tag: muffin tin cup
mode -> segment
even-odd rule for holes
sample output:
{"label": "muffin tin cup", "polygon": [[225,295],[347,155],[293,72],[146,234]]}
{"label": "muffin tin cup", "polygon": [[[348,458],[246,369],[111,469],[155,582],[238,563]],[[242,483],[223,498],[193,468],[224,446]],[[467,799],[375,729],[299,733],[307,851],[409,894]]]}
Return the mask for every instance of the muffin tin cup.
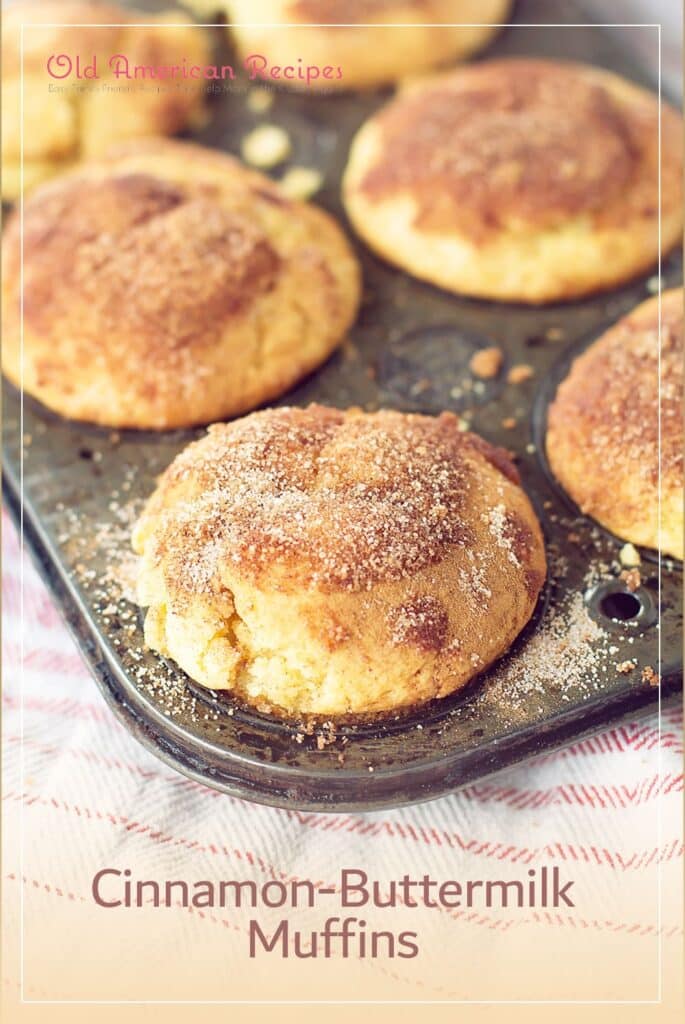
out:
{"label": "muffin tin cup", "polygon": [[[459,714],[465,703],[462,694],[387,719],[341,727],[340,734],[351,738],[343,748],[337,740],[321,752],[312,741],[301,746],[295,739],[299,726],[226,702],[219,738],[201,734],[190,721],[168,717],[135,683],[110,650],[110,639],[99,632],[87,605],[77,595],[45,533],[24,516],[24,534],[27,545],[107,703],[119,721],[151,753],[192,780],[237,797],[269,805],[318,812],[367,811],[410,804],[443,796],[462,786],[572,742],[579,741],[611,723],[617,725],[655,706],[655,691],[633,686],[598,694],[590,703],[548,715],[536,722],[494,738],[476,720]],[[679,704],[681,679],[677,666],[662,679],[662,707]],[[20,507],[11,487],[4,494],[11,514],[18,525]],[[422,749],[409,762],[407,746],[413,735],[420,737]],[[515,646],[523,645],[536,625],[535,617]],[[450,719],[461,725],[462,736],[453,736]],[[217,701],[207,690],[201,699],[210,707]],[[340,749],[346,751],[346,762],[339,764]]]}
{"label": "muffin tin cup", "polygon": [[[364,273],[365,299],[349,341],[327,363],[276,404],[386,407],[432,414],[448,409],[465,418],[475,432],[515,453],[524,486],[541,521],[551,568],[534,617],[505,657],[460,692],[411,711],[367,721],[289,721],[242,706],[227,694],[213,694],[192,683],[177,667],[144,648],[141,610],[117,594],[109,575],[127,551],[132,501],[138,508],[154,488],[156,477],[201,429],[163,433],[106,430],[61,419],[5,384],[3,473],[7,505],[18,521],[23,507],[24,537],[109,705],[131,733],[163,761],[197,781],[237,796],[285,807],[318,810],[366,810],[426,800],[678,698],[682,683],[680,566],[642,551],[642,584],[632,595],[619,578],[621,542],[581,514],[552,477],[543,451],[546,409],[573,355],[648,295],[647,276],[613,292],[570,304],[533,308],[473,301],[447,294],[388,266],[355,241]],[[340,200],[340,180],[350,139],[362,122],[389,94],[307,96],[279,93],[264,120],[287,127],[293,146],[292,163],[316,167],[324,174],[325,186],[315,200],[345,223]],[[558,29],[511,29],[500,36],[487,53],[581,57],[635,78],[628,59],[608,33],[586,28],[572,29],[573,43]],[[584,648],[588,659],[567,678],[540,679],[525,669],[532,649],[549,628],[551,616],[571,603],[604,633]],[[260,121],[237,90],[213,104],[211,121],[193,140],[238,154],[242,136]],[[478,381],[467,368],[475,350],[499,345],[505,364],[495,381]],[[682,276],[679,259],[664,260],[663,288],[677,284]],[[508,370],[519,363],[532,366],[535,376],[522,384],[507,383]],[[642,680],[641,669],[661,666],[661,686],[657,688]],[[525,1],[516,10],[522,21],[533,21]],[[617,667],[630,659],[636,669],[624,675]],[[509,686],[509,669],[521,678]]]}

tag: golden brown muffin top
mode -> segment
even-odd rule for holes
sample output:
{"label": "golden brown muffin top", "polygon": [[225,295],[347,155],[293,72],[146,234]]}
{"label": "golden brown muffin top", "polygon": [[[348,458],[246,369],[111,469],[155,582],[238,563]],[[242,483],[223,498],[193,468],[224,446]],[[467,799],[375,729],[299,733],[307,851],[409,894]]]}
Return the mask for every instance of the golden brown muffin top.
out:
{"label": "golden brown muffin top", "polygon": [[662,294],[661,333],[659,337],[659,297],[648,300],[610,329],[575,361],[568,376],[561,385],[550,411],[550,426],[559,434],[569,434],[593,452],[593,460],[602,467],[606,486],[611,487],[611,479],[638,477],[656,489],[659,477],[659,405],[661,410],[661,479],[670,486],[683,487],[683,440],[682,417],[683,381],[683,297],[681,289],[673,289]]}
{"label": "golden brown muffin top", "polygon": [[160,429],[210,422],[251,409],[282,392],[326,357],[341,340],[357,309],[359,267],[336,221],[315,206],[287,199],[270,180],[223,153],[170,140],[146,139],[120,144],[100,160],[90,161],[32,193],[24,205],[23,276],[20,272],[20,217],[13,213],[3,236],[3,369],[15,384],[21,379],[21,310],[24,314],[24,381],[28,391],[60,414],[112,426]]}
{"label": "golden brown muffin top", "polygon": [[[177,590],[195,594],[213,590],[222,557],[253,581],[265,576],[282,587],[312,587],[324,591],[370,589],[374,584],[405,579],[442,560],[451,546],[470,547],[477,537],[487,536],[489,546],[522,573],[535,594],[540,586],[539,574],[526,574],[535,540],[528,524],[502,502],[487,511],[487,523],[479,520],[483,500],[475,497],[483,471],[503,484],[519,483],[516,472],[505,453],[459,428],[457,418],[447,412],[436,418],[385,411],[368,414],[313,405],[305,409],[282,408],[254,414],[231,424],[214,424],[206,437],[185,449],[164,474],[145,514],[162,517],[155,553]],[[439,646],[446,627],[443,608],[409,602],[388,625],[397,642],[418,642],[427,647]]]}
{"label": "golden brown muffin top", "polygon": [[[658,107],[654,98],[615,77],[578,64],[513,59],[485,62],[458,70],[400,97],[377,115],[383,148],[359,186],[370,198],[382,200],[402,192],[410,193],[417,205],[416,226],[429,231],[454,229],[477,242],[508,226],[543,230],[588,213],[596,224],[621,224],[628,214],[655,214],[657,202],[656,169]],[[665,171],[672,176],[671,163],[679,164],[679,135],[675,113],[664,109]]]}
{"label": "golden brown muffin top", "polygon": [[37,193],[26,205],[24,220],[24,315],[26,325],[43,336],[58,341],[66,319],[79,319],[79,338],[94,345],[111,335],[133,337],[142,354],[157,361],[168,359],[177,347],[211,343],[227,317],[239,313],[271,286],[279,269],[279,258],[255,221],[218,205],[213,185],[200,182],[178,185],[146,173],[122,173],[99,180],[75,177]]}

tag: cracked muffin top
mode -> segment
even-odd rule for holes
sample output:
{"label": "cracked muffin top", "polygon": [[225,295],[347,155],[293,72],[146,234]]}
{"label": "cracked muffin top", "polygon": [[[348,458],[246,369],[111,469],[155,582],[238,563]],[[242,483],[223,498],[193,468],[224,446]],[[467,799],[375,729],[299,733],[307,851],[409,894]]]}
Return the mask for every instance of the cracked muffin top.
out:
{"label": "cracked muffin top", "polygon": [[213,689],[233,689],[239,696],[296,712],[369,713],[418,703],[461,687],[506,650],[530,617],[545,576],[545,555],[539,526],[507,454],[460,428],[455,415],[431,417],[387,411],[338,410],[316,405],[305,409],[281,408],[259,412],[229,424],[214,424],[205,438],[187,447],[164,473],[134,532],[134,546],[140,555],[139,602],[147,606],[146,637],[151,647],[174,658],[195,680]]}

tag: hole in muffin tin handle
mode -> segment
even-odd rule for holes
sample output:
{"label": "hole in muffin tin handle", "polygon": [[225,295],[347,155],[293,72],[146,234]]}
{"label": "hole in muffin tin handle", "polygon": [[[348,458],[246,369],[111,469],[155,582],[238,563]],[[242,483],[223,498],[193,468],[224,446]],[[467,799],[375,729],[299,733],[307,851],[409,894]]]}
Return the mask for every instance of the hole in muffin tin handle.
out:
{"label": "hole in muffin tin handle", "polygon": [[619,579],[601,582],[586,593],[585,600],[591,614],[601,625],[616,628],[634,627],[643,630],[655,625],[658,620],[658,610],[650,592],[643,586],[632,591]]}

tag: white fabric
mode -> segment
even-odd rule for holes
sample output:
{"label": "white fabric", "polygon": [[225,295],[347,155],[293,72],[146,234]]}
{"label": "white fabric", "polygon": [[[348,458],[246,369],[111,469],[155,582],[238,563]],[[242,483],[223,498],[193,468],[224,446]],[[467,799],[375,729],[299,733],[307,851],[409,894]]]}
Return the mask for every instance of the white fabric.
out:
{"label": "white fabric", "polygon": [[[339,865],[362,866],[371,874],[387,880],[407,872],[443,878],[476,877],[497,868],[501,876],[525,875],[526,866],[557,865],[582,877],[581,899],[574,912],[553,914],[522,912],[514,919],[493,911],[455,914],[460,942],[468,942],[470,931],[503,950],[513,928],[530,934],[542,950],[567,923],[603,935],[610,949],[627,933],[651,955],[656,933],[656,909],[650,896],[633,908],[625,894],[661,862],[666,893],[662,932],[667,943],[680,935],[681,802],[683,789],[681,715],[674,710],[664,713],[660,744],[655,716],[615,729],[440,800],[403,809],[366,814],[313,814],[267,808],[228,797],[184,779],[139,746],[116,721],[102,699],[28,556],[24,560],[24,779],[20,770],[20,559],[15,529],[4,523],[4,694],[5,810],[11,824],[23,802],[25,841],[25,886],[44,892],[46,914],[58,894],[76,903],[88,900],[92,864],[135,863],[137,872],[154,877],[296,877],[331,882]],[[9,893],[20,885],[17,843],[5,855],[5,885]],[[210,921],[193,914],[188,921],[188,942],[198,943],[196,932],[212,927]],[[423,945],[444,942],[440,923],[422,935]],[[455,979],[445,981],[445,992],[464,997]],[[658,811],[661,815],[661,842],[657,843]],[[403,998],[405,986],[399,982],[395,998]]]}

